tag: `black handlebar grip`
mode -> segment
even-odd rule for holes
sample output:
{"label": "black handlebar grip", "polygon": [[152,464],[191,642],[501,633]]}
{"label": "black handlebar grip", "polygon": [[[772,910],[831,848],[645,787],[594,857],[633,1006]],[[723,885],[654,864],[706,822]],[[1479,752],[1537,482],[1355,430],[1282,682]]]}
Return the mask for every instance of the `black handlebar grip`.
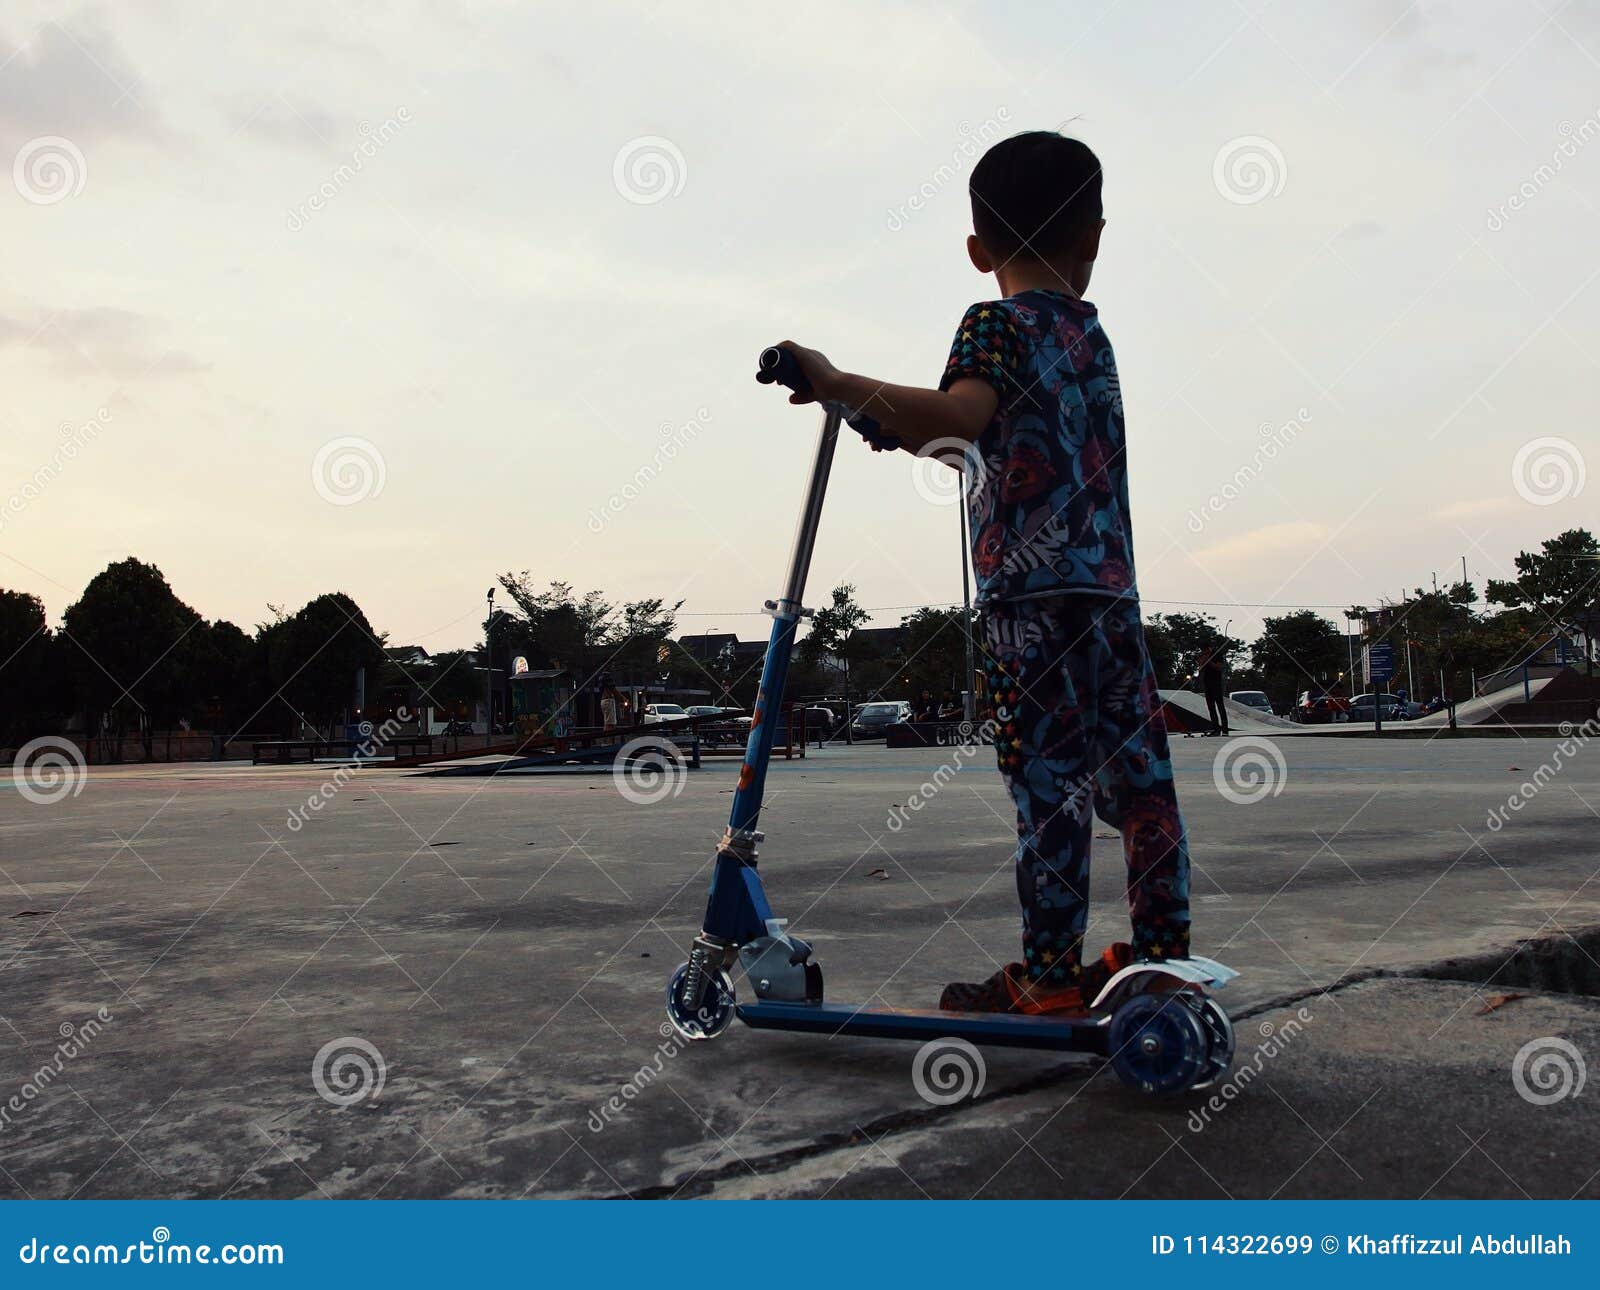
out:
{"label": "black handlebar grip", "polygon": [[777,383],[798,394],[811,395],[810,383],[794,354],[775,345],[763,351],[759,359],[757,381],[763,383]]}

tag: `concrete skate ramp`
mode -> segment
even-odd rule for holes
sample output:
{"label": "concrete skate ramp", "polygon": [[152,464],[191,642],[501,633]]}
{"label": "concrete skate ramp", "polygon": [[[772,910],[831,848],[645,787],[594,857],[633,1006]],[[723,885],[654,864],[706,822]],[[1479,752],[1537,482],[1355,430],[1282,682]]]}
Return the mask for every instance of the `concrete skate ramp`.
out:
{"label": "concrete skate ramp", "polygon": [[[1204,696],[1190,690],[1159,690],[1169,731],[1177,733],[1200,733],[1211,729]],[[1224,702],[1231,733],[1282,733],[1302,730],[1300,726],[1283,718],[1267,714],[1225,698]]]}
{"label": "concrete skate ramp", "polygon": [[[1462,725],[1474,725],[1499,721],[1503,710],[1514,704],[1521,705],[1529,695],[1535,702],[1555,677],[1531,678],[1526,693],[1520,680],[1513,684],[1465,701],[1457,706],[1457,722]],[[1442,711],[1414,719],[1408,724],[1420,727],[1442,727],[1448,725],[1448,711]]]}

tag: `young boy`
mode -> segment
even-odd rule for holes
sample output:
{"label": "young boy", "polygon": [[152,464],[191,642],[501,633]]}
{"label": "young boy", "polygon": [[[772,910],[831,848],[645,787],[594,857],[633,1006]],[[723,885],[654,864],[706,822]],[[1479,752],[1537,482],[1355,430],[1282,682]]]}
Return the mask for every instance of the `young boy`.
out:
{"label": "young boy", "polygon": [[[999,765],[1018,812],[1017,880],[1023,915],[1023,958],[980,983],[947,985],[939,1004],[945,1010],[1075,1014],[1083,1012],[1112,972],[1136,958],[1185,957],[1189,946],[1188,857],[1153,671],[1143,637],[1134,578],[1121,397],[1113,353],[1093,305],[1084,300],[1103,231],[1100,162],[1086,145],[1049,131],[1005,139],[983,155],[970,180],[974,230],[966,251],[979,272],[995,274],[1002,298],[973,305],[963,317],[938,389],[898,386],[840,371],[820,353],[787,341],[810,381],[815,398],[865,413],[911,453],[964,444],[973,551]],[[1094,812],[1122,833],[1134,937],[1083,963],[1092,822]]]}

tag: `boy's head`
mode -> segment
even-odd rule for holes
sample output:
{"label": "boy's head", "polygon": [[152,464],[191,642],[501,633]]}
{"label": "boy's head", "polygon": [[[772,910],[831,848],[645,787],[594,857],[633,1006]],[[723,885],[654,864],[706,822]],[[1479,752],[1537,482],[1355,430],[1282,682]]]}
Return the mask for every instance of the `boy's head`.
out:
{"label": "boy's head", "polygon": [[989,149],[973,170],[969,184],[975,232],[967,247],[978,270],[1016,279],[1035,276],[1042,267],[1079,293],[1087,286],[1103,228],[1101,164],[1084,143],[1046,130],[1013,135]]}

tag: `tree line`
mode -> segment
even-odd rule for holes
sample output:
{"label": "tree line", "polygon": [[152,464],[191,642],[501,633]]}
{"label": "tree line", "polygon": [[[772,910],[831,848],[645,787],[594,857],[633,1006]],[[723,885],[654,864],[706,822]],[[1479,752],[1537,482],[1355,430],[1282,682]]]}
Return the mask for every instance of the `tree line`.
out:
{"label": "tree line", "polygon": [[[495,676],[505,677],[518,656],[534,667],[563,667],[581,687],[605,677],[621,684],[706,690],[714,702],[750,706],[759,679],[760,659],[752,650],[697,659],[674,635],[681,603],[652,598],[615,603],[597,589],[580,594],[564,580],[539,585],[529,571],[503,573],[496,583],[511,605],[486,614],[477,648],[436,653],[421,667],[387,656],[387,641],[345,591],[326,591],[292,612],[273,604],[250,632],[226,620],[208,620],[177,596],[157,566],[129,557],[97,573],[53,629],[37,596],[0,588],[0,746],[71,728],[116,745],[133,737],[151,758],[158,736],[185,727],[234,735],[295,734],[309,728],[328,735],[355,709],[355,677],[364,674],[368,709],[420,704],[458,711],[484,695],[483,656]],[[1580,527],[1514,557],[1515,577],[1488,580],[1484,605],[1468,582],[1422,590],[1379,615],[1357,604],[1347,616],[1373,621],[1372,638],[1394,642],[1400,685],[1409,649],[1418,697],[1442,684],[1459,699],[1468,693],[1469,677],[1511,667],[1560,629],[1592,633],[1600,626],[1600,541]],[[959,607],[924,607],[905,615],[895,631],[866,629],[869,616],[848,584],[835,588],[800,639],[788,691],[792,699],[849,693],[856,700],[961,692],[966,679],[966,635],[978,627]],[[1229,688],[1265,690],[1281,711],[1303,690],[1352,690],[1350,641],[1334,622],[1311,609],[1266,618],[1254,642],[1229,636],[1210,613],[1147,614],[1145,635],[1163,688],[1189,686],[1206,656],[1219,651],[1230,666]]]}

